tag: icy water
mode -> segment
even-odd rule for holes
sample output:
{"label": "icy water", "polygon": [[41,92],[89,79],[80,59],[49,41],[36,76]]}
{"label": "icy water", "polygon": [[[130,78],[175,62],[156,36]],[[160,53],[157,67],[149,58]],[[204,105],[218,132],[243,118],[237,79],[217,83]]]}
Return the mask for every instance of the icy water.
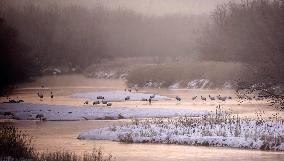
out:
{"label": "icy water", "polygon": [[[94,146],[98,147],[102,147],[105,153],[111,153],[119,161],[130,161],[134,160],[139,161],[172,161],[181,160],[187,161],[191,160],[198,161],[221,161],[225,160],[238,161],[284,161],[284,152],[270,152],[212,147],[202,147],[175,145],[139,144],[125,144],[111,141],[93,140],[77,140],[78,133],[90,130],[90,129],[122,124],[129,120],[121,120],[119,121],[50,121],[46,122],[32,121],[15,121],[15,125],[19,128],[28,132],[33,138],[33,142],[37,150],[42,151],[55,151],[62,150],[74,152],[80,154],[84,152],[91,152]],[[80,75],[68,75],[66,76],[48,76],[37,79],[36,82],[19,85],[19,88],[9,97],[17,99],[17,97],[31,103],[39,103],[55,105],[59,104],[62,105],[83,106],[84,99],[73,99],[69,97],[72,93],[109,90],[124,90],[126,87],[125,82],[120,80],[107,80],[87,79]],[[197,101],[191,101],[192,96],[208,96],[208,94],[215,95],[234,96],[234,91],[228,90],[180,90],[158,89],[139,89],[139,92],[155,93],[173,98],[174,100],[154,102],[150,106],[148,103],[140,101],[118,102],[113,102],[112,108],[122,107],[141,108],[185,108],[197,110],[215,110],[215,107],[220,104],[226,109],[231,109],[236,114],[253,116],[256,111],[265,111],[268,113],[275,113],[272,109],[267,107],[264,102],[248,102],[240,104],[235,100],[223,102]],[[55,95],[55,99],[46,98],[42,101],[39,100],[36,94],[39,91],[47,95],[52,91]],[[177,103],[174,99],[175,96],[179,96],[183,99],[181,103]],[[5,98],[0,99],[5,100]]]}
{"label": "icy water", "polygon": [[34,144],[37,150],[42,151],[49,151],[49,152],[61,150],[73,152],[80,154],[92,151],[93,147],[101,147],[106,154],[111,153],[119,161],[134,161],[132,160],[141,161],[192,161],[190,160],[199,161],[225,161],[229,160],[234,161],[280,161],[284,159],[284,153],[278,152],[269,152],[249,150],[243,150],[226,148],[210,147],[202,147],[178,145],[169,145],[147,144],[127,144],[109,141],[93,140],[77,140],[78,133],[94,128],[98,128],[111,125],[118,125],[123,123],[125,121],[61,121],[49,122],[27,121],[16,121],[15,125],[21,129],[26,131],[32,135],[34,139]]}

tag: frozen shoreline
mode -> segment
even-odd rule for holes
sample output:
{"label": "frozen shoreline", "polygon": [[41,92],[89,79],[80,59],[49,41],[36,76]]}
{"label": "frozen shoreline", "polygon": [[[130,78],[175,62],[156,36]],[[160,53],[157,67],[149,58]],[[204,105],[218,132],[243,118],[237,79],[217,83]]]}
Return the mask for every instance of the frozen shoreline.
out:
{"label": "frozen shoreline", "polygon": [[101,91],[99,92],[87,92],[77,93],[70,96],[72,98],[82,98],[90,100],[98,100],[97,98],[98,96],[102,96],[104,97],[106,101],[125,101],[125,98],[128,97],[130,101],[140,101],[144,99],[149,99],[151,95],[155,97],[151,99],[154,101],[166,100],[170,100],[170,98],[165,96],[150,94],[136,92],[122,91]]}
{"label": "frozen shoreline", "polygon": [[[126,107],[116,108],[101,107],[91,106],[87,107],[81,106],[81,107],[61,105],[32,104],[24,103],[5,103],[0,105],[0,119],[12,117],[19,120],[37,120],[36,116],[41,113],[45,119],[51,121],[66,121],[89,120],[98,120],[103,119],[107,120],[118,119],[140,118],[163,117],[193,116],[197,116],[206,115],[210,112],[203,110],[198,111],[186,109],[174,109],[156,108],[150,109],[152,108],[124,108]],[[11,112],[14,116],[4,116],[5,112],[7,114],[7,112]]]}

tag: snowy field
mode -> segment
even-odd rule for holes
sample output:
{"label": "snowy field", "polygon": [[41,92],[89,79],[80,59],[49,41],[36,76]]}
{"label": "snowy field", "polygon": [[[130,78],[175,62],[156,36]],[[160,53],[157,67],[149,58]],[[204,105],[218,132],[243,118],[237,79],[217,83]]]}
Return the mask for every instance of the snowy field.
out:
{"label": "snowy field", "polygon": [[104,97],[106,101],[124,101],[126,97],[127,97],[131,98],[128,100],[133,101],[140,101],[144,99],[148,99],[151,97],[149,96],[154,96],[153,101],[164,100],[169,100],[170,98],[163,96],[151,94],[142,93],[125,91],[101,91],[99,92],[90,92],[78,93],[71,95],[71,98],[82,98],[90,100],[97,100],[98,95],[99,96],[103,96]]}
{"label": "snowy field", "polygon": [[83,132],[77,137],[80,139],[87,139],[108,140],[132,143],[149,143],[172,144],[194,145],[227,147],[251,149],[273,150],[280,151],[284,151],[284,127],[283,120],[279,120],[278,118],[272,118],[268,120],[258,119],[251,119],[243,118],[241,119],[237,117],[229,115],[208,115],[201,118],[184,117],[163,119],[161,118],[156,118],[141,120],[140,121],[136,120],[129,124],[120,126],[114,126],[92,130],[87,132]]}
{"label": "snowy field", "polygon": [[155,108],[151,109],[147,108],[143,109],[144,108],[119,108],[97,107],[93,106],[89,107],[80,107],[61,105],[52,105],[38,104],[16,103],[4,103],[0,105],[0,118],[14,118],[20,120],[36,120],[37,115],[42,115],[44,119],[49,120],[83,120],[91,120],[104,119],[109,120],[113,119],[134,118],[164,117],[192,116],[197,116],[206,115],[210,112],[203,110],[197,111],[186,109],[175,109]]}

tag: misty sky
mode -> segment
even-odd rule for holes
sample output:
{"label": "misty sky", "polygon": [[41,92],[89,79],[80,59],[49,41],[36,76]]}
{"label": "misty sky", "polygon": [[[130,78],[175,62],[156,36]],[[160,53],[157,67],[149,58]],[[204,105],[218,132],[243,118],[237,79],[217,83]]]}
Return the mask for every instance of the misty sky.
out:
{"label": "misty sky", "polygon": [[[107,8],[114,9],[120,8],[133,10],[139,13],[142,13],[147,15],[151,15],[161,16],[171,14],[197,14],[210,13],[214,9],[217,4],[228,1],[230,0],[41,0],[43,1],[34,0],[34,4],[40,4],[40,5],[48,3],[57,3],[61,2],[63,4],[70,4],[74,3],[89,7],[92,7],[99,4]],[[20,2],[24,3],[26,1],[33,1],[31,0],[23,0],[19,1],[13,1],[19,4]],[[233,0],[236,1],[238,0]]]}
{"label": "misty sky", "polygon": [[136,11],[142,13],[150,15],[157,15],[178,14],[193,14],[206,13],[211,12],[218,3],[226,1],[227,0],[101,0],[100,2],[104,4],[107,7],[113,8],[117,8],[118,7],[131,9]]}

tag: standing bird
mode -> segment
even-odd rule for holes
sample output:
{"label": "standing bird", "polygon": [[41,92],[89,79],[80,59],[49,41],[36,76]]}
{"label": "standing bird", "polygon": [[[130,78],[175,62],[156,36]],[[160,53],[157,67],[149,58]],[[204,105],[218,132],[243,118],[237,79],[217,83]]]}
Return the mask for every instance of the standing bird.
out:
{"label": "standing bird", "polygon": [[151,99],[155,98],[156,94],[154,94],[150,96]]}
{"label": "standing bird", "polygon": [[130,100],[130,96],[126,96],[128,97],[125,97],[125,101],[126,101]]}
{"label": "standing bird", "polygon": [[227,97],[225,96],[226,97],[221,97],[220,95],[219,100],[224,101],[226,101]]}
{"label": "standing bird", "polygon": [[201,99],[204,101],[206,101],[206,97],[201,96]]}
{"label": "standing bird", "polygon": [[181,98],[178,96],[176,96],[176,100],[179,101],[181,101]]}
{"label": "standing bird", "polygon": [[209,95],[209,97],[211,100],[215,100],[215,97],[213,97]]}
{"label": "standing bird", "polygon": [[51,96],[49,97],[54,98],[53,92],[51,90],[50,95]]}
{"label": "standing bird", "polygon": [[100,104],[100,101],[94,101],[93,104],[94,105]]}
{"label": "standing bird", "polygon": [[102,96],[97,96],[97,99],[104,99],[104,97]]}
{"label": "standing bird", "polygon": [[44,115],[42,114],[37,114],[36,117],[38,119],[40,119],[40,121],[43,121]]}
{"label": "standing bird", "polygon": [[43,98],[43,94],[38,92],[37,94],[40,99],[41,102]]}

